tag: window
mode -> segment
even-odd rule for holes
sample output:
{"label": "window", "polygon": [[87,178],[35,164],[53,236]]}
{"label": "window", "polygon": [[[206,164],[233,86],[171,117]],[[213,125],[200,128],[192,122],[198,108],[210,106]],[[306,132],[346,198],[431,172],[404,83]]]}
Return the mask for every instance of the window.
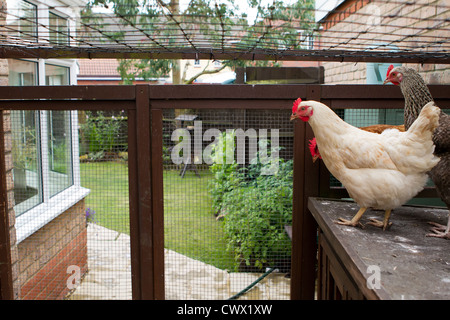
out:
{"label": "window", "polygon": [[[71,186],[73,182],[72,128],[71,111],[47,111],[43,112],[29,111],[12,111],[11,119],[12,123],[13,149],[13,172],[16,216],[20,215],[43,201],[44,190],[47,190],[48,197],[52,197]],[[10,60],[10,85],[37,85],[37,62]],[[69,85],[70,67],[46,64],[44,69],[46,85]],[[42,185],[43,178],[47,181],[46,186]]]}
{"label": "window", "polygon": [[70,68],[66,67],[49,64],[45,64],[45,73],[46,85],[69,85],[70,83],[69,79],[70,77]]}
{"label": "window", "polygon": [[[48,111],[39,113],[34,111],[11,111],[13,158],[13,173],[16,217],[20,215],[43,201],[43,189],[42,185],[43,177],[48,181],[47,186],[49,198],[66,189],[73,184],[72,126],[71,111]],[[37,85],[38,64],[34,62],[18,60],[9,60],[10,71],[9,80],[11,86]],[[65,85],[69,84],[70,67],[45,64],[45,75],[46,85]],[[46,148],[43,148],[42,143],[46,143]],[[46,149],[46,154],[42,153]]]}
{"label": "window", "polygon": [[[48,136],[47,140],[48,146],[48,156],[49,186],[49,195],[53,196],[72,185],[73,181],[72,176],[72,157],[71,116],[69,111],[47,111],[47,130]],[[45,67],[45,73],[46,85],[65,85],[69,84],[69,76],[70,72],[68,67],[46,64]]]}
{"label": "window", "polygon": [[26,86],[37,85],[38,81],[38,63],[29,61],[9,59],[8,61],[9,71],[9,85],[14,86]]}
{"label": "window", "polygon": [[16,0],[8,0],[8,12],[7,22],[9,26],[17,31],[17,37],[31,41],[37,41],[37,6],[31,3],[26,1]]}
{"label": "window", "polygon": [[39,158],[39,116],[37,112],[31,111],[11,111],[12,133],[13,176],[14,184],[15,213],[17,217],[42,202],[41,171]]}
{"label": "window", "polygon": [[[14,195],[15,204],[17,241],[19,242],[83,198],[88,194],[89,190],[81,187],[80,183],[78,151],[77,111],[54,110],[48,111],[12,110],[11,115],[11,126],[13,165]],[[23,60],[9,59],[9,84],[17,86],[29,86],[42,84],[49,85],[72,85],[71,75],[77,64],[72,60]]]}
{"label": "window", "polygon": [[70,112],[66,111],[49,111],[47,119],[47,128],[48,136],[47,140],[48,146],[48,157],[49,187],[49,193],[50,197],[55,195],[64,190],[73,184],[72,156],[71,119]]}
{"label": "window", "polygon": [[[12,144],[13,168],[15,210],[16,216],[18,216],[42,202],[42,191],[41,184],[42,178],[41,174],[39,149],[40,123],[39,114],[33,111],[11,111],[11,118]],[[9,60],[9,84],[15,86],[36,85],[38,80],[38,64],[35,62],[16,60]]]}
{"label": "window", "polygon": [[51,43],[63,45],[69,43],[69,35],[68,20],[54,13],[50,12],[49,15],[49,39]]}

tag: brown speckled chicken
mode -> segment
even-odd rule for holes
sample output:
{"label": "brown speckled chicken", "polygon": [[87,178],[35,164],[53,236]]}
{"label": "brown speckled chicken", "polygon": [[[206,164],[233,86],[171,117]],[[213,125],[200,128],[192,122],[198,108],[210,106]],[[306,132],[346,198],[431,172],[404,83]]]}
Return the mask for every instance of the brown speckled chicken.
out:
{"label": "brown speckled chicken", "polygon": [[[435,145],[435,155],[441,159],[439,163],[431,170],[429,174],[435,185],[438,193],[442,200],[447,206],[449,210],[449,217],[447,226],[431,223],[436,227],[432,228],[433,233],[426,235],[450,240],[450,116],[441,111],[439,119],[439,127],[434,131],[433,138],[433,142]],[[402,66],[394,68],[391,64],[388,70],[387,76],[384,83],[390,82],[399,86],[405,99],[404,117],[406,131],[418,116],[421,110],[428,102],[433,101],[432,96],[423,78],[413,69]]]}

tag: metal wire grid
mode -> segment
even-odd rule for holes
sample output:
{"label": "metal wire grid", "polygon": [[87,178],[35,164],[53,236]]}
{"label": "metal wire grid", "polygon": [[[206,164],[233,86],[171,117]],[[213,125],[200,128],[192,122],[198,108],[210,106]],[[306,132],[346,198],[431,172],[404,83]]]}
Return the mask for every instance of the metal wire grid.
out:
{"label": "metal wire grid", "polygon": [[[290,241],[284,227],[292,220],[291,194],[286,190],[292,191],[292,168],[282,167],[287,176],[262,177],[251,160],[252,130],[258,135],[257,142],[260,146],[264,145],[264,137],[258,129],[268,129],[268,140],[275,142],[275,129],[279,135],[280,157],[283,163],[292,163],[293,151],[293,127],[289,120],[289,110],[210,110],[206,109],[192,110],[181,110],[165,109],[164,114],[164,125],[163,144],[165,165],[164,170],[164,206],[166,279],[165,290],[167,299],[229,299],[238,293],[239,299],[290,299]],[[239,139],[234,136],[234,148],[232,165],[226,161],[221,165],[206,163],[209,146],[239,129],[250,134],[245,139],[245,162],[238,164],[238,143]],[[192,146],[190,155],[184,148],[182,158],[192,160],[187,164],[183,162],[175,166],[172,159],[179,154],[180,139],[172,134],[178,129],[189,135]],[[197,158],[194,153],[194,143],[201,145],[202,154]],[[272,185],[266,181],[274,183],[285,181],[285,189]],[[282,197],[288,201],[289,206],[279,199],[281,190],[287,191]],[[257,281],[267,270],[271,274]],[[262,194],[266,200],[253,198]],[[209,130],[215,130],[215,135],[208,135]],[[186,121],[175,120],[180,118],[196,120]],[[245,291],[256,280],[256,285]]]}
{"label": "metal wire grid", "polygon": [[[61,186],[60,193],[54,193],[58,201],[74,203],[49,224],[19,242],[20,299],[131,299],[131,276],[129,227],[126,116],[125,112],[78,112],[80,168],[75,169],[68,159],[72,157],[72,149],[67,145],[69,111],[58,111],[59,115],[44,112],[53,125],[47,139],[42,139],[43,112],[29,111],[14,111],[11,120],[15,187],[14,191],[15,209],[33,197],[43,198],[41,188],[46,181],[52,186]],[[289,223],[289,219],[273,212],[266,218],[277,222],[279,239],[273,239],[273,243],[264,243],[265,239],[261,239],[260,246],[271,251],[262,265],[255,265],[255,259],[236,258],[236,252],[226,246],[229,239],[224,233],[226,214],[215,212],[212,203],[210,189],[213,176],[208,165],[199,164],[197,173],[190,168],[181,176],[183,165],[175,165],[169,155],[176,144],[172,139],[173,131],[184,125],[174,120],[175,110],[165,110],[163,156],[165,161],[164,180],[166,299],[226,299],[241,293],[240,299],[289,299],[290,241],[282,223]],[[209,129],[216,129],[222,132],[233,129],[279,130],[280,155],[284,161],[292,160],[293,135],[288,111],[226,110],[200,110],[198,119],[202,121],[202,136]],[[73,194],[63,192],[72,185],[74,179],[80,179],[81,186],[90,191],[86,198],[77,202],[73,200]],[[120,121],[120,129],[114,132],[114,141],[108,144],[108,128]],[[269,270],[270,274],[262,279],[244,295],[243,290]],[[19,162],[22,158],[26,168],[26,177],[19,176]],[[251,164],[246,152],[246,162],[235,169],[234,174]],[[42,146],[48,146],[48,160],[43,161]],[[43,177],[42,168],[48,166],[51,179]],[[31,224],[32,218],[25,209],[22,215]],[[242,222],[250,230],[253,226],[250,218]],[[41,212],[40,218],[53,213],[51,211]],[[204,148],[212,141],[201,141]],[[70,182],[58,184],[58,180]],[[293,209],[288,207],[289,216]]]}
{"label": "metal wire grid", "polygon": [[[255,23],[248,21],[244,15],[226,13],[217,6],[205,14],[197,14],[190,11],[180,13],[174,12],[160,0],[151,5],[134,9],[131,14],[126,6],[116,7],[115,13],[93,13],[87,9],[80,20],[73,21],[77,26],[75,30],[54,27],[32,20],[31,15],[19,16],[12,8],[8,10],[8,19],[1,37],[4,54],[20,54],[31,57],[104,57],[109,56],[120,57],[124,54],[135,54],[135,56],[155,58],[187,57],[201,59],[222,59],[309,60],[370,59],[374,60],[399,58],[407,61],[412,58],[425,60],[431,58],[444,60],[448,56],[450,23],[448,19],[449,6],[445,2],[433,1],[360,1],[362,9],[336,9],[330,13],[331,24],[320,25],[315,22],[314,15],[319,10],[309,7],[287,7],[285,13],[281,14],[269,6]],[[41,34],[28,32],[20,29],[20,23],[34,24],[45,31]],[[55,41],[51,34],[61,35],[66,41]],[[338,30],[332,27],[337,18],[342,27]],[[62,7],[54,6],[53,11]]]}
{"label": "metal wire grid", "polygon": [[[131,299],[131,280],[128,179],[127,160],[126,111],[116,114],[106,113],[100,117],[97,112],[51,111],[13,110],[10,117],[11,127],[10,143],[13,167],[12,172],[14,188],[9,200],[14,202],[15,224],[18,253],[17,267],[19,286],[19,299]],[[76,140],[79,133],[79,144]]]}

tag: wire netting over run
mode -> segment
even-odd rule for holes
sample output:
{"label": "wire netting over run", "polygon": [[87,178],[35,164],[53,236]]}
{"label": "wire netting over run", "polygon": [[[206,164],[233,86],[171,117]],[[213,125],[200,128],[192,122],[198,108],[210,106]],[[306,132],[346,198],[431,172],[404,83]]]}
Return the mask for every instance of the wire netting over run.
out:
{"label": "wire netting over run", "polygon": [[[290,110],[210,109],[165,109],[163,115],[164,203],[165,289],[167,299],[230,299],[237,295],[242,299],[260,299],[267,300],[290,299],[291,241],[286,230],[292,225],[293,167],[293,124],[289,120]],[[247,292],[246,288],[253,283],[257,285]]]}
{"label": "wire netting over run", "polygon": [[68,7],[55,5],[52,9],[55,14],[50,14],[48,21],[38,21],[39,6],[8,3],[6,22],[2,30],[0,45],[4,57],[64,58],[73,57],[93,58],[98,57],[169,59],[273,60],[360,61],[373,61],[432,62],[449,63],[450,7],[446,1],[390,1],[382,0],[372,1],[364,0],[352,1],[347,5],[340,5],[317,21],[316,16],[326,13],[321,9],[315,8],[313,1],[285,2],[274,2],[269,5],[250,8],[240,1],[180,1],[170,1],[145,1],[141,6],[117,4],[113,1],[100,5],[90,5],[76,8],[82,18],[68,16],[69,23],[64,25],[57,11],[63,12]]}

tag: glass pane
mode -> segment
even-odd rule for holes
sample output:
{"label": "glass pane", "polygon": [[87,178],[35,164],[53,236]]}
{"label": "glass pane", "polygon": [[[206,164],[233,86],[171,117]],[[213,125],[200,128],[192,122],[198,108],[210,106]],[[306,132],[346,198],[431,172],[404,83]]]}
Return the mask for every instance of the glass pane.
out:
{"label": "glass pane", "polygon": [[[14,192],[15,206],[16,217],[42,202],[42,195],[41,172],[39,162],[39,117],[37,111],[24,111],[12,110],[11,115],[12,147],[13,165]],[[37,63],[13,59],[9,59],[9,85],[14,86],[29,86],[37,84]]]}
{"label": "glass pane", "polygon": [[[72,150],[71,127],[71,117],[69,111],[49,111],[47,120],[48,142],[48,157],[49,179],[49,184],[50,198],[73,184],[72,163]],[[46,85],[69,85],[69,68],[55,65],[45,64],[46,81]]]}
{"label": "glass pane", "polygon": [[46,81],[46,85],[69,85],[69,79],[70,69],[67,67],[58,66],[54,65],[46,64],[45,67]]}
{"label": "glass pane", "polygon": [[37,41],[37,6],[28,2],[19,0],[8,0],[8,15],[7,20],[8,26],[17,31],[17,36],[23,39],[31,41]]}
{"label": "glass pane", "polygon": [[28,86],[37,85],[38,63],[34,62],[12,59],[8,59],[9,73],[8,81],[10,86]]}
{"label": "glass pane", "polygon": [[72,173],[72,163],[71,122],[70,111],[49,111],[47,120],[48,140],[49,191],[51,197],[67,188],[73,184]]}
{"label": "glass pane", "polygon": [[13,110],[11,112],[12,146],[13,170],[15,209],[16,217],[42,202],[41,174],[39,156],[39,117],[38,113],[34,111],[23,111]]}
{"label": "glass pane", "polygon": [[50,12],[49,14],[50,34],[50,42],[62,45],[63,44],[68,44],[69,37],[68,30],[68,23],[67,19],[61,17],[55,14]]}

